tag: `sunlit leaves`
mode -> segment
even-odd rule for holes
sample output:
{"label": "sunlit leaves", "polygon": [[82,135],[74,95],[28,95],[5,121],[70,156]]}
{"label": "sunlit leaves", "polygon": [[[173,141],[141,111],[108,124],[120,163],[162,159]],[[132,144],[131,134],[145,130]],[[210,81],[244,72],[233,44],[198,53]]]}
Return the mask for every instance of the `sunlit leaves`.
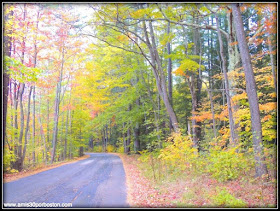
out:
{"label": "sunlit leaves", "polygon": [[197,71],[200,67],[201,70],[203,70],[206,68],[202,65],[199,65],[198,63],[193,60],[189,59],[184,59],[181,63],[180,67],[176,70],[173,72],[178,75],[185,76],[189,74],[187,72],[197,73]]}

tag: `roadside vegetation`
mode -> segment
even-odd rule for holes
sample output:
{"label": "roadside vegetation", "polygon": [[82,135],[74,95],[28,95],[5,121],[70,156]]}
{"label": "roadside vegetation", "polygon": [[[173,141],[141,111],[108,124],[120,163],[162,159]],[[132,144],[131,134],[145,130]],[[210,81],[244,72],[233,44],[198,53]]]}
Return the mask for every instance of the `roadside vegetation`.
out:
{"label": "roadside vegetation", "polygon": [[167,147],[155,152],[142,151],[141,155],[133,154],[134,155],[118,154],[122,159],[126,171],[129,200],[131,207],[196,207],[194,208],[204,207],[208,208],[215,207],[238,208],[245,207],[249,208],[276,207],[277,185],[277,173],[275,167],[276,161],[276,157],[271,157],[267,161],[269,164],[268,174],[261,178],[254,178],[254,158],[245,153],[236,152],[240,147],[228,150],[220,150],[220,146],[213,146],[210,153],[199,157],[188,145],[187,137],[177,136],[173,137],[174,143],[169,143]]}

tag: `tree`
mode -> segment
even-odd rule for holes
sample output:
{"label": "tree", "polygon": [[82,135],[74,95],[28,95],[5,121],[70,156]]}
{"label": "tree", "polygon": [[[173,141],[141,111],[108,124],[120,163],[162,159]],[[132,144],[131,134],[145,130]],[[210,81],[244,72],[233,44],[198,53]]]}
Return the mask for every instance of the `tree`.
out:
{"label": "tree", "polygon": [[[5,144],[6,138],[6,127],[8,100],[9,82],[9,74],[8,74],[6,69],[4,69],[3,78],[3,139]],[[11,41],[12,39],[11,34],[11,30],[8,30],[7,28],[7,24],[5,24],[4,28],[4,30],[6,33],[4,35],[4,56],[11,56],[11,45],[12,47]],[[8,5],[4,5],[4,15],[5,23],[8,21],[13,14],[12,8],[11,7],[13,6]]]}
{"label": "tree", "polygon": [[264,162],[265,158],[263,153],[262,134],[262,129],[260,117],[259,104],[256,87],[256,84],[252,67],[250,55],[247,42],[240,10],[239,4],[233,4],[232,7],[234,22],[237,38],[239,48],[241,56],[242,64],[244,69],[246,82],[246,90],[248,97],[250,108],[251,119],[253,138],[253,145],[256,165],[255,163],[256,177],[260,177],[263,175],[267,174],[267,168]]}

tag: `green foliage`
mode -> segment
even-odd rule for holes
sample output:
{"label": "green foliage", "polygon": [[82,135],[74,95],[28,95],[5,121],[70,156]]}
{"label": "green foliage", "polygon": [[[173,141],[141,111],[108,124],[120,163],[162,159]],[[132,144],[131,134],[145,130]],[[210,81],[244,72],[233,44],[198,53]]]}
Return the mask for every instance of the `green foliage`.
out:
{"label": "green foliage", "polygon": [[201,66],[196,62],[194,60],[188,59],[184,59],[181,63],[180,67],[182,70],[186,70],[191,72],[195,72],[196,71],[200,68],[203,70],[206,68],[203,65]]}
{"label": "green foliage", "polygon": [[245,207],[246,205],[246,203],[240,199],[235,198],[235,197],[228,192],[226,188],[217,188],[218,194],[210,197],[213,200],[214,204],[220,207],[233,207],[231,208]]}
{"label": "green foliage", "polygon": [[6,147],[4,151],[3,155],[4,153],[3,160],[3,165],[4,171],[11,172],[11,173],[15,172],[15,170],[10,168],[10,163],[16,160],[16,157],[14,153],[7,148]]}
{"label": "green foliage", "polygon": [[142,162],[142,169],[144,170],[146,178],[147,177],[153,178],[154,181],[158,181],[161,179],[162,175],[162,165],[161,161],[158,157],[160,153],[160,150],[158,149],[151,151],[150,152],[147,148],[146,150],[140,151],[141,156],[137,159]]}
{"label": "green foliage", "polygon": [[207,171],[210,172],[213,177],[220,181],[225,181],[238,178],[242,172],[246,172],[248,170],[249,166],[248,162],[243,153],[240,153],[236,151],[240,148],[238,146],[234,148],[228,148],[230,149],[225,148],[223,149],[219,146],[215,146],[210,149],[210,153],[207,157],[209,163],[207,166]]}
{"label": "green foliage", "polygon": [[19,61],[13,58],[6,56],[4,58],[4,67],[10,75],[13,78],[19,81],[20,82],[25,82],[30,81],[28,82],[33,82],[37,81],[39,73],[42,71],[38,68],[28,67]]}
{"label": "green foliage", "polygon": [[94,146],[93,148],[93,152],[102,152],[103,150],[102,146],[98,145],[100,146]]}
{"label": "green foliage", "polygon": [[121,137],[119,138],[118,139],[116,145],[116,152],[119,153],[124,153],[124,151],[123,138]]}

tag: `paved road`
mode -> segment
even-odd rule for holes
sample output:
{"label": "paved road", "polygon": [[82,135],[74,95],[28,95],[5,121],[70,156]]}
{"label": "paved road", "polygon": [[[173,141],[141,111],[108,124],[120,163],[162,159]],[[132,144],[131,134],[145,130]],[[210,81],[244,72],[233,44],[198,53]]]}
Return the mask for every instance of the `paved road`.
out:
{"label": "paved road", "polygon": [[74,163],[68,164],[30,176],[11,182],[5,183],[3,187],[4,197],[4,203],[27,203],[31,202],[40,203],[72,203],[72,207],[128,207],[126,200],[126,195],[125,174],[121,160],[117,155],[102,153],[88,153],[91,157]]}

